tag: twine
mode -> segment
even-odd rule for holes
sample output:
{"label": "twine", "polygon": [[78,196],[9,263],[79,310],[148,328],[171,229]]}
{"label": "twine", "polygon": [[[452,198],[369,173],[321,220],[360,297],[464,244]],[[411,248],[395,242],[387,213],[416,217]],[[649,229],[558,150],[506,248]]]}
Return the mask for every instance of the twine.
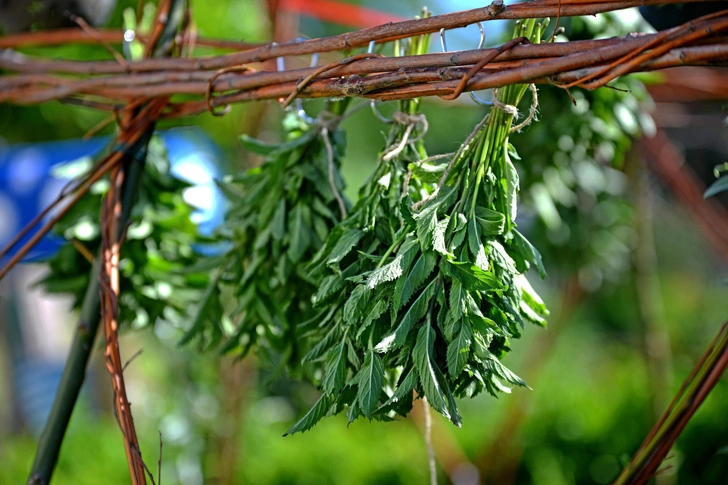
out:
{"label": "twine", "polygon": [[[538,96],[535,84],[529,84],[529,88],[532,94],[532,101],[527,118],[522,122],[510,128],[509,133],[520,131],[531,123],[535,118],[538,106]],[[501,102],[497,97],[498,89],[494,89],[493,104],[496,108],[501,110],[517,119],[519,112],[517,107]]]}
{"label": "twine", "polygon": [[328,111],[322,111],[316,119],[316,125],[320,130],[327,154],[327,159],[328,179],[330,187],[339,207],[342,220],[347,217],[346,205],[336,186],[334,166],[334,151],[329,137],[331,131],[336,130],[343,118]]}
{"label": "twine", "polygon": [[[386,162],[390,161],[401,154],[407,144],[415,143],[423,138],[427,132],[429,127],[427,120],[424,114],[409,115],[400,111],[396,111],[393,116],[394,122],[406,126],[405,132],[401,140],[397,143],[387,148],[382,155],[382,160]],[[409,138],[413,130],[417,125],[421,125],[421,131],[418,136],[411,140]]]}

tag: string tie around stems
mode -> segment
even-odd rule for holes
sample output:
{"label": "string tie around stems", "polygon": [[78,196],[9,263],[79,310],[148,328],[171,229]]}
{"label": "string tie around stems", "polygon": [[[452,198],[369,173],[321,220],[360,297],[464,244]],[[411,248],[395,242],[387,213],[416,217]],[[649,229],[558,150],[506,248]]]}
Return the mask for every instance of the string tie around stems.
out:
{"label": "string tie around stems", "polygon": [[[396,111],[393,116],[394,122],[406,126],[404,134],[399,142],[392,145],[385,150],[382,156],[382,160],[386,162],[390,161],[399,155],[404,149],[407,144],[411,144],[421,140],[427,133],[429,125],[424,114],[420,114],[410,115],[400,111]],[[420,132],[418,136],[410,140],[410,136],[414,128],[420,125]]]}
{"label": "string tie around stems", "polygon": [[[529,88],[532,94],[532,101],[528,115],[524,121],[510,128],[509,133],[520,131],[531,123],[535,118],[538,106],[538,96],[535,84],[529,84]],[[497,97],[498,89],[494,89],[493,102],[494,107],[512,116],[516,119],[519,114],[517,107],[501,102]]]}

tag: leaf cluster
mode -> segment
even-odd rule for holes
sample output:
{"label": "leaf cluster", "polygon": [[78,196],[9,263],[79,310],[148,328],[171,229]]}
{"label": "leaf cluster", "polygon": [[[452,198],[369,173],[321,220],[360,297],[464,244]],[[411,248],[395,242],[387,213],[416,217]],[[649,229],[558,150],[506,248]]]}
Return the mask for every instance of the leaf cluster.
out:
{"label": "leaf cluster", "polygon": [[[141,328],[162,318],[175,322],[181,321],[187,313],[189,302],[197,299],[208,283],[208,274],[187,269],[199,260],[194,248],[208,240],[200,235],[191,218],[194,209],[183,200],[182,191],[189,185],[172,175],[166,149],[161,138],[155,135],[149,142],[141,185],[137,195],[138,200],[133,209],[120,259],[120,293],[119,320],[122,325]],[[81,306],[89,280],[92,264],[70,241],[83,245],[90,254],[97,258],[101,244],[101,234],[98,215],[108,186],[108,179],[102,179],[91,188],[90,193],[80,200],[55,227],[55,233],[66,241],[56,253],[46,260],[51,272],[37,283],[50,293],[72,294],[74,309]],[[59,176],[82,174],[93,165],[94,159],[84,158],[56,168]]]}
{"label": "leaf cluster", "polygon": [[[337,128],[335,119],[345,111],[347,101],[334,101],[316,123],[309,124],[291,112],[284,122],[286,133],[283,143],[272,145],[244,136],[242,143],[249,151],[265,156],[264,163],[239,175],[229,177],[219,185],[231,203],[220,237],[229,245],[225,252],[204,262],[205,266],[212,269],[211,282],[181,343],[196,339],[206,347],[224,341],[220,351],[246,355],[253,347],[267,364],[277,366],[278,371],[299,367],[302,353],[301,322],[315,317],[310,300],[316,289],[315,280],[303,268],[320,248],[342,216],[337,198],[345,186],[338,169],[345,149],[345,133]],[[225,328],[223,314],[228,318],[229,328]]]}
{"label": "leaf cluster", "polygon": [[[350,422],[362,415],[369,419],[391,420],[393,414],[406,415],[412,410],[414,394],[427,398],[431,406],[458,426],[462,423],[455,398],[487,391],[493,395],[526,384],[499,361],[509,349],[509,338],[519,338],[526,320],[543,326],[546,307],[522,275],[533,265],[545,276],[539,252],[516,230],[515,218],[518,175],[508,155],[516,152],[507,140],[514,116],[500,109],[492,110],[486,122],[450,163],[452,170],[438,186],[434,174],[445,175],[447,163],[406,162],[398,157],[387,165],[382,159],[351,215],[333,230],[325,246],[312,263],[313,271],[322,275],[315,301],[323,317],[311,337],[317,343],[306,358],[322,362],[321,399],[288,433],[305,431],[325,416],[346,410]],[[528,86],[511,86],[501,90],[502,102],[517,106]],[[517,27],[517,35],[525,34],[537,42],[542,28],[531,21]]]}

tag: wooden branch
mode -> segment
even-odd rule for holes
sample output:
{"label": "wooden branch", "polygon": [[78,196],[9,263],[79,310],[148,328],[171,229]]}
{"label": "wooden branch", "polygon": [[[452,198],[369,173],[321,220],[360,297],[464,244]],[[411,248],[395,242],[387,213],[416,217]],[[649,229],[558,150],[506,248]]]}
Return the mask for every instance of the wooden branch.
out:
{"label": "wooden branch", "polygon": [[639,485],[646,484],[655,474],[658,468],[689,421],[712,389],[717,383],[728,365],[728,322],[721,327],[715,339],[684,382],[671,404],[654,427],[631,461],[617,478],[613,485]]}
{"label": "wooden branch", "polygon": [[[189,101],[174,105],[165,117],[196,114],[215,107],[237,102],[298,96],[309,97],[357,96],[385,100],[391,100],[427,96],[456,96],[464,86],[466,90],[488,89],[522,82],[581,83],[588,81],[586,87],[598,87],[620,75],[635,71],[659,69],[681,65],[728,64],[728,43],[716,35],[728,29],[728,10],[656,34],[554,44],[514,46],[468,51],[393,58],[376,57],[368,59],[355,56],[331,63],[330,68],[311,68],[277,72],[228,67],[217,71],[192,71],[136,72],[124,75],[89,76],[85,80],[35,73],[35,69],[54,69],[56,61],[26,61],[17,54],[4,54],[0,60],[0,67],[22,69],[25,73],[0,78],[0,102],[30,104],[77,97],[97,97],[102,103],[109,100],[124,103],[132,99],[193,95],[204,97],[205,101]],[[212,98],[215,90],[227,93]],[[463,80],[472,75],[466,87]],[[113,109],[103,103],[100,108]],[[618,69],[611,69],[618,62]]]}
{"label": "wooden branch", "polygon": [[[37,32],[8,34],[0,37],[0,49],[16,48],[40,46],[49,46],[75,44],[96,44],[99,40],[113,44],[123,44],[125,31],[120,29],[107,29],[97,30],[94,38],[83,30],[75,28],[69,28],[49,31],[41,31]],[[258,43],[253,43],[223,39],[201,37],[195,39],[195,45],[200,46],[240,51],[261,47],[268,44]],[[135,38],[143,42],[147,41],[147,37],[135,32]]]}
{"label": "wooden branch", "polygon": [[[441,29],[453,29],[488,20],[519,19],[559,16],[563,17],[589,15],[637,6],[679,3],[696,3],[710,1],[708,0],[538,0],[506,6],[500,0],[496,0],[490,6],[464,11],[393,23],[329,37],[262,46],[257,48],[224,55],[185,59],[158,58],[141,60],[122,66],[112,61],[52,61],[39,68],[43,72],[49,71],[80,74],[119,74],[129,72],[218,70],[227,67],[260,62],[278,57],[297,56],[336,51],[346,51],[367,45],[372,41],[381,43],[423,34],[437,32]],[[13,67],[0,61],[0,68],[12,70],[21,69],[17,64]]]}

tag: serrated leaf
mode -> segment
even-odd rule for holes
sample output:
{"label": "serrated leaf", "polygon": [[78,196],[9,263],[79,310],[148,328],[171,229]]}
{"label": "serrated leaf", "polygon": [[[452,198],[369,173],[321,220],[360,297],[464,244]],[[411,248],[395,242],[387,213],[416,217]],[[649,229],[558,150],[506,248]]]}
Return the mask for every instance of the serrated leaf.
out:
{"label": "serrated leaf", "polygon": [[272,221],[272,230],[271,234],[274,239],[279,241],[282,240],[285,234],[285,216],[286,212],[285,207],[285,199],[282,198],[279,203],[274,214]]}
{"label": "serrated leaf", "polygon": [[416,343],[413,352],[413,359],[415,367],[418,372],[424,393],[433,409],[434,409],[450,419],[451,417],[446,400],[445,394],[441,386],[435,369],[437,366],[434,360],[434,349],[435,331],[430,324],[424,324],[420,329],[418,333]]}
{"label": "serrated leaf", "polygon": [[522,379],[507,368],[493,355],[489,353],[488,358],[483,363],[488,370],[500,378],[511,384],[530,389],[530,387]]}
{"label": "serrated leaf", "polygon": [[341,279],[338,275],[329,275],[323,279],[319,286],[318,290],[313,299],[314,307],[329,298],[329,297],[343,288],[343,283]]}
{"label": "serrated leaf", "polygon": [[368,291],[365,285],[357,285],[354,289],[344,305],[343,312],[343,322],[348,325],[353,324],[360,320],[368,302],[371,292]]}
{"label": "serrated leaf", "polygon": [[394,312],[400,309],[402,305],[406,304],[412,296],[421,286],[426,280],[434,268],[437,258],[434,252],[425,252],[419,257],[406,278],[402,278],[397,281],[393,295],[393,308]]}
{"label": "serrated leaf", "polygon": [[436,223],[433,236],[433,249],[438,252],[446,256],[452,256],[449,252],[446,244],[445,237],[446,232],[450,219],[446,217],[446,218]]}
{"label": "serrated leaf", "polygon": [[546,306],[541,298],[532,287],[525,275],[518,275],[514,278],[514,282],[520,291],[523,301],[532,309],[536,312],[543,315],[548,315],[549,313]]}
{"label": "serrated leaf", "polygon": [[377,319],[387,310],[388,304],[386,299],[380,299],[369,312],[357,332],[356,337],[358,340],[364,332],[369,326],[373,322]]}
{"label": "serrated leaf", "polygon": [[304,253],[309,247],[311,243],[311,229],[308,225],[306,219],[310,219],[310,208],[300,201],[289,214],[289,240],[288,255],[293,263],[299,262]]}
{"label": "serrated leaf", "polygon": [[522,300],[519,305],[519,309],[522,316],[531,322],[537,325],[545,327],[547,325],[547,321],[537,313],[529,306]]}
{"label": "serrated leaf", "polygon": [[417,322],[418,322],[425,316],[430,301],[434,295],[435,280],[434,278],[415,300],[405,314],[399,326],[376,346],[377,352],[386,353],[403,345],[409,333]]}
{"label": "serrated leaf", "polygon": [[327,352],[338,338],[339,334],[338,327],[332,326],[328,333],[303,357],[302,362],[308,362],[316,360]]}
{"label": "serrated leaf", "polygon": [[463,322],[460,326],[460,330],[455,338],[448,344],[447,353],[447,363],[449,375],[453,378],[457,378],[464,369],[468,359],[472,337],[472,330],[468,322]]}
{"label": "serrated leaf", "polygon": [[408,236],[400,247],[394,260],[390,263],[372,272],[369,276],[367,286],[370,289],[384,281],[391,281],[399,278],[398,283],[400,286],[405,283],[399,283],[403,274],[408,271],[411,264],[419,249],[417,240],[412,237]]}
{"label": "serrated leaf", "polygon": [[455,399],[451,391],[448,383],[444,375],[438,366],[434,366],[435,374],[442,389],[445,395],[451,422],[459,428],[462,426],[462,419],[459,413]]}
{"label": "serrated leaf", "polygon": [[347,414],[347,426],[348,426],[361,416],[361,409],[359,405],[358,401],[354,401],[349,407]]}
{"label": "serrated leaf", "polygon": [[344,386],[346,378],[346,349],[343,341],[336,344],[328,353],[325,366],[325,373],[322,385],[324,391],[328,394],[333,394],[339,392]]}
{"label": "serrated leaf", "polygon": [[463,289],[461,284],[456,280],[454,280],[451,285],[449,296],[449,302],[445,319],[443,332],[447,340],[451,341],[459,330],[460,323],[465,314],[465,298],[467,294]]}
{"label": "serrated leaf", "polygon": [[373,350],[369,350],[366,355],[363,367],[360,371],[359,385],[357,399],[362,412],[371,421],[373,412],[376,410],[382,388],[384,377],[384,369],[382,361],[379,355]]}
{"label": "serrated leaf", "polygon": [[538,268],[539,274],[542,279],[546,277],[546,273],[540,253],[520,232],[514,229],[512,230],[513,238],[512,244],[516,252],[526,261],[534,265]]}
{"label": "serrated leaf", "polygon": [[[412,249],[408,249],[408,251],[403,252],[399,252],[393,260],[383,266],[372,271],[367,279],[367,288],[371,290],[381,283],[395,280],[401,276],[404,270],[405,256]],[[409,247],[416,250],[413,245]]]}
{"label": "serrated leaf", "polygon": [[319,399],[307,413],[282,436],[290,435],[299,432],[304,432],[310,429],[327,414],[328,410],[334,403],[334,397],[330,395],[324,394]]}
{"label": "serrated leaf", "polygon": [[496,323],[483,315],[478,305],[472,295],[468,294],[464,301],[466,314],[475,331],[484,336],[490,335],[494,330],[498,328]]}
{"label": "serrated leaf", "polygon": [[442,272],[447,276],[458,280],[466,290],[473,291],[487,291],[500,289],[503,287],[492,272],[485,271],[478,267],[469,263],[443,260],[440,265]]}
{"label": "serrated leaf", "polygon": [[437,213],[434,207],[430,209],[425,210],[414,216],[416,223],[416,229],[417,237],[423,250],[426,251],[432,247],[434,233],[437,223]]}
{"label": "serrated leaf", "polygon": [[362,230],[351,228],[345,232],[337,242],[332,251],[327,262],[328,265],[339,263],[354,247],[362,239],[365,234]]}
{"label": "serrated leaf", "polygon": [[361,361],[359,357],[356,352],[353,342],[347,338],[347,357],[352,366],[356,369],[361,367]]}
{"label": "serrated leaf", "polygon": [[411,208],[413,204],[412,199],[408,196],[402,198],[400,202],[400,212],[405,223],[413,227],[417,226],[413,214]]}

